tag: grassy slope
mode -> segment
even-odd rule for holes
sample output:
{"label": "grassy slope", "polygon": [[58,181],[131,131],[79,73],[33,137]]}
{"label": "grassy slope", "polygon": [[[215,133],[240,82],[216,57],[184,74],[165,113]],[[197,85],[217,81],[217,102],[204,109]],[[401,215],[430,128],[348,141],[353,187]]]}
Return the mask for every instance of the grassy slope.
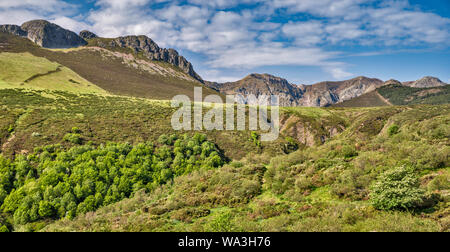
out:
{"label": "grassy slope", "polygon": [[[170,123],[171,117],[177,108],[171,108],[169,102],[116,96],[101,96],[90,94],[75,94],[59,91],[7,89],[0,89],[0,100],[1,116],[11,118],[1,122],[0,127],[4,124],[1,135],[15,136],[1,150],[4,155],[10,156],[15,153],[30,152],[36,147],[50,144],[59,143],[70,146],[61,139],[70,131],[72,127],[79,127],[83,132],[84,143],[91,141],[97,145],[108,141],[138,143],[148,141],[156,141],[161,134],[170,134],[177,133],[172,128]],[[249,131],[240,132],[236,131],[208,131],[207,134],[209,138],[218,144],[228,157],[239,159],[251,152],[260,152],[251,138]],[[264,145],[264,151],[279,153],[284,142],[281,137],[279,141]],[[0,146],[5,144],[8,138],[4,136]],[[9,128],[13,130],[12,134],[7,133]],[[204,113],[208,112],[205,108]]]}
{"label": "grassy slope", "polygon": [[29,53],[0,53],[0,77],[2,81],[0,88],[16,88],[37,89],[58,90],[79,93],[88,93],[107,94],[104,90],[87,81],[71,70],[56,63],[43,58],[34,56]]}
{"label": "grassy slope", "polygon": [[[195,172],[189,175],[177,178],[172,184],[163,186],[150,194],[141,193],[132,198],[103,208],[72,220],[63,220],[47,226],[44,230],[49,231],[251,231],[448,231],[450,227],[449,184],[435,185],[438,178],[448,180],[450,175],[450,141],[450,105],[435,106],[394,107],[361,109],[341,109],[351,116],[356,116],[346,130],[323,145],[272,158],[266,155],[252,155],[241,161],[232,163],[216,170]],[[369,187],[383,171],[406,164],[415,166],[424,189],[441,195],[441,202],[433,207],[414,213],[394,211],[390,212],[375,210],[368,202]],[[328,109],[301,109],[301,113],[323,115],[328,113]],[[398,134],[389,137],[386,130],[395,123],[401,128]]]}
{"label": "grassy slope", "polygon": [[373,91],[350,100],[346,101],[336,104],[333,105],[333,107],[373,107],[388,106],[391,104],[386,103],[380,96],[377,92],[378,91]]}
{"label": "grassy slope", "polygon": [[392,103],[395,105],[401,105],[424,104],[446,104],[450,102],[450,84],[443,87],[427,88],[415,88],[404,86],[389,85],[378,89],[378,92]]}
{"label": "grassy slope", "polygon": [[[170,99],[176,95],[183,94],[193,97],[193,86],[202,86],[200,82],[187,81],[182,79],[166,77],[155,74],[151,74],[145,71],[141,71],[129,66],[124,65],[122,60],[118,59],[106,58],[100,51],[94,52],[91,50],[46,50],[34,44],[30,41],[26,39],[4,33],[0,33],[0,52],[12,52],[19,53],[28,52],[36,56],[45,58],[52,62],[56,62],[69,68],[88,81],[113,94],[126,95],[136,97],[142,97],[154,99]],[[204,95],[214,94],[218,94],[217,92],[207,88],[203,88]],[[161,63],[157,63],[169,67],[173,67]]]}
{"label": "grassy slope", "polygon": [[[390,85],[388,86],[381,87],[374,91],[344,102],[333,105],[333,107],[372,107],[396,105],[430,104],[432,105],[445,104],[450,103],[450,84],[443,87],[427,88],[415,88],[404,86]],[[387,104],[386,100],[390,102],[392,104]]]}

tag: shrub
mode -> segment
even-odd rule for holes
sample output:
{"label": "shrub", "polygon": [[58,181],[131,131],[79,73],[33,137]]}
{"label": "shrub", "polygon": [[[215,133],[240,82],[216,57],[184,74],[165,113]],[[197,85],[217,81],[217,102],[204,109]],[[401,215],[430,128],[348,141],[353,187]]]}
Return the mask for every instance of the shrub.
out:
{"label": "shrub", "polygon": [[428,190],[431,191],[449,190],[450,188],[450,175],[448,174],[437,175],[433,180],[431,180],[428,185]]}
{"label": "shrub", "polygon": [[82,138],[80,134],[76,133],[69,133],[65,135],[63,139],[64,141],[69,142],[75,144],[81,144],[82,142]]}
{"label": "shrub", "polygon": [[395,135],[399,133],[399,126],[395,124],[391,125],[388,129],[388,135],[391,136]]}
{"label": "shrub", "polygon": [[342,148],[341,152],[342,154],[345,158],[349,158],[354,157],[358,155],[358,153],[355,148],[349,145],[344,145]]}
{"label": "shrub", "polygon": [[251,138],[253,142],[257,147],[261,147],[260,135],[256,132],[251,132]]}
{"label": "shrub", "polygon": [[418,177],[416,176],[411,168],[400,167],[384,172],[379,178],[371,187],[370,200],[374,207],[381,210],[406,210],[416,208],[422,203],[425,196],[425,191],[419,187],[420,185]]}
{"label": "shrub", "polygon": [[212,232],[231,232],[235,230],[235,227],[232,221],[233,219],[233,215],[231,212],[227,211],[227,212],[222,213],[213,219],[209,224],[209,230]]}
{"label": "shrub", "polygon": [[82,131],[77,127],[72,127],[71,132],[72,133],[76,134],[80,134]]}

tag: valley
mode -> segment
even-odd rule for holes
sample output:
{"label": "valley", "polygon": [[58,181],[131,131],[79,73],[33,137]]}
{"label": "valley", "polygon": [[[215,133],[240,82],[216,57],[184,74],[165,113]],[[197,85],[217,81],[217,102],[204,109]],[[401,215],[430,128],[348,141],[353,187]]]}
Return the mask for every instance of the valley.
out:
{"label": "valley", "polygon": [[[311,85],[291,84],[285,79],[268,74],[252,74],[236,82],[219,83],[206,81],[195,72],[192,64],[175,50],[161,48],[147,36],[127,36],[115,38],[102,38],[88,31],[77,34],[49,22],[40,20],[28,22],[21,26],[0,25],[0,231],[29,232],[336,232],[448,232],[450,228],[450,86],[433,77],[402,83],[395,80],[384,81],[363,76],[343,81],[325,81]],[[174,130],[171,124],[172,116],[177,109],[170,101],[176,94],[194,98],[194,87],[202,87],[203,96],[248,95],[279,95],[279,139],[269,142],[260,141],[264,130],[249,130],[250,121],[245,121],[245,130]],[[246,119],[256,105],[250,102],[244,105]],[[210,104],[203,103],[202,117],[211,110]],[[237,111],[237,104],[225,104],[230,107]]]}

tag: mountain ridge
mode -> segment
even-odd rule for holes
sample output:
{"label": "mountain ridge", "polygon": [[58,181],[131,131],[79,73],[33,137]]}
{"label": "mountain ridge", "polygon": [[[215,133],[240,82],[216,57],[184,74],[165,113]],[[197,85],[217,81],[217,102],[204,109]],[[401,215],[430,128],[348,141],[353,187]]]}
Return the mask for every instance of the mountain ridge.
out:
{"label": "mountain ridge", "polygon": [[[348,80],[338,81],[324,81],[309,85],[297,84],[289,83],[286,79],[268,74],[260,74],[254,73],[248,75],[242,79],[234,82],[219,83],[215,82],[205,82],[205,85],[226,95],[241,95],[245,96],[251,94],[255,95],[258,98],[264,95],[280,95],[280,106],[285,106],[294,107],[298,106],[317,107],[325,107],[344,102],[372,92],[383,86],[394,85],[408,86],[412,87],[421,88],[442,87],[447,85],[437,78],[428,76],[416,81],[407,82],[401,83],[400,81],[392,79],[387,81],[383,81],[379,79],[360,76]],[[384,102],[379,102],[376,104],[384,104]]]}
{"label": "mountain ridge", "polygon": [[[155,61],[160,61],[168,63],[179,68],[184,72],[203,84],[203,79],[195,72],[192,64],[187,59],[182,56],[174,49],[161,48],[151,39],[144,35],[136,36],[132,35],[109,39],[99,37],[95,34],[86,30],[81,31],[79,35],[69,30],[65,29],[60,26],[45,20],[31,20],[19,26],[10,24],[0,25],[0,31],[14,35],[27,38],[36,44],[44,48],[53,49],[66,48],[73,48],[85,46],[97,46],[105,48],[126,48],[130,49],[135,53],[141,53],[150,60]],[[103,42],[107,39],[108,43]]]}

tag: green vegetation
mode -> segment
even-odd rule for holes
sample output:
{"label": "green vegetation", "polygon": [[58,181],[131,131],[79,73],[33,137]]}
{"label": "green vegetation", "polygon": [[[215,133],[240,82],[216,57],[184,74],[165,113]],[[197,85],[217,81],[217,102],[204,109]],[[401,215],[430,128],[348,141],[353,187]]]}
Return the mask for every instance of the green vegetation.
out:
{"label": "green vegetation", "polygon": [[377,90],[383,97],[389,100],[392,104],[397,105],[429,104],[445,104],[449,103],[450,99],[450,84],[443,87],[425,88],[416,88],[400,85],[388,85],[390,86],[385,86],[378,89]]}
{"label": "green vegetation", "polygon": [[187,174],[195,170],[201,169],[206,170],[216,168],[222,165],[224,161],[220,152],[213,143],[207,141],[204,135],[197,134],[191,137],[185,135],[180,138],[172,136],[163,145],[155,146],[151,143],[140,144],[136,145],[109,143],[103,146],[95,147],[88,145],[74,147],[66,151],[57,145],[48,146],[41,148],[37,148],[33,154],[26,156],[19,156],[13,162],[0,156],[0,169],[1,173],[0,186],[0,208],[3,213],[11,216],[14,226],[22,225],[48,219],[73,218],[77,215],[82,214],[127,198],[142,190],[149,192],[159,185],[167,183],[175,177]]}
{"label": "green vegetation", "polygon": [[[282,136],[275,142],[258,144],[261,132],[205,131],[203,136],[191,132],[174,132],[170,126],[170,116],[175,110],[166,102],[111,96],[79,95],[58,91],[0,89],[0,125],[2,153],[4,157],[0,162],[2,169],[2,200],[7,203],[0,213],[1,229],[12,231],[310,231],[447,231],[450,226],[448,211],[450,111],[449,105],[429,106],[366,108],[281,108]],[[410,174],[420,178],[419,185],[415,179],[412,187],[405,186],[401,196],[394,201],[383,193],[377,194],[377,183],[387,181],[379,175],[397,171],[397,167],[414,167]],[[62,201],[67,192],[71,193],[75,202],[70,208]],[[113,169],[104,169],[97,163],[110,157]],[[202,156],[204,146],[196,143],[209,142],[210,156]],[[162,149],[167,162],[153,162]],[[97,181],[102,181],[108,189],[97,192]],[[115,193],[121,180],[132,181]],[[107,179],[113,171],[118,172],[116,181]],[[410,195],[423,197],[421,201],[409,201]],[[156,167],[145,171],[146,160]],[[168,165],[169,169],[160,169],[158,163]],[[393,188],[391,184],[381,184],[382,188]],[[130,159],[132,152],[140,158]],[[197,161],[193,164],[190,156],[195,156]]]}
{"label": "green vegetation", "polygon": [[419,207],[425,197],[425,190],[421,189],[419,179],[411,168],[400,167],[392,170],[389,170],[383,173],[371,189],[372,192],[370,196],[373,206],[378,209],[386,210],[401,209],[406,210]]}
{"label": "green vegetation", "polygon": [[395,124],[393,125],[392,125],[388,128],[388,132],[389,136],[392,136],[398,133],[399,131],[399,126]]}
{"label": "green vegetation", "polygon": [[333,105],[333,107],[374,107],[398,105],[430,104],[432,105],[447,104],[450,102],[450,84],[442,87],[424,88],[415,88],[402,85],[389,85],[381,87],[376,90],[344,102]]}

